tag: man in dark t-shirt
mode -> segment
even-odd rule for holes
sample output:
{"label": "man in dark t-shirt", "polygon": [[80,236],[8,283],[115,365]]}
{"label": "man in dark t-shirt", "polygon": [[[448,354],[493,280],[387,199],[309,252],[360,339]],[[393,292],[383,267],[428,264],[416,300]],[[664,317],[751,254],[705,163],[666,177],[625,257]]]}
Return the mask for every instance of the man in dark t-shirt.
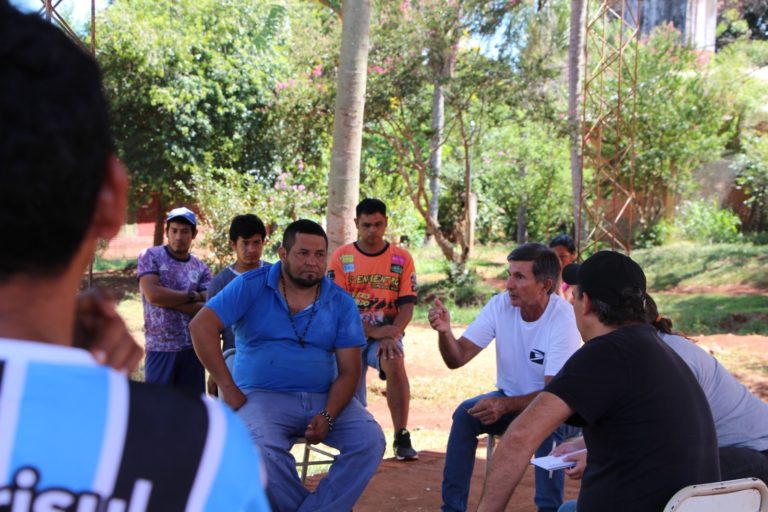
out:
{"label": "man in dark t-shirt", "polygon": [[639,266],[628,257],[612,251],[600,251],[580,265],[570,265],[563,270],[564,281],[578,286],[574,294],[574,309],[578,327],[586,343],[570,359],[544,390],[507,430],[497,449],[490,475],[486,482],[479,510],[500,510],[505,507],[543,435],[563,421],[583,427],[588,453],[587,465],[577,507],[580,512],[624,511],[655,512],[662,510],[671,496],[683,486],[717,481],[720,477],[716,436],[711,413],[703,392],[686,364],[657,337],[653,328],[644,323],[645,277]]}

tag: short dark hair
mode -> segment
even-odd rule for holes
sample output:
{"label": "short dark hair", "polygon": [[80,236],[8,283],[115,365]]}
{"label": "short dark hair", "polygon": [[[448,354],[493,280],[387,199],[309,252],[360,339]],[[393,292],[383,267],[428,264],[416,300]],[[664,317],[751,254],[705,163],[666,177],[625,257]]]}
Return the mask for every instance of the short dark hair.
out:
{"label": "short dark hair", "polygon": [[[647,294],[644,291],[636,287],[627,287],[620,290],[618,294],[618,305],[611,305],[601,300],[590,297],[592,308],[598,319],[602,324],[610,326],[621,326],[627,324],[640,322],[645,323],[647,316],[645,306]],[[578,285],[576,291],[580,299],[583,294],[582,285]]]}
{"label": "short dark hair", "polygon": [[328,245],[328,238],[322,226],[315,222],[307,219],[300,219],[290,224],[285,230],[282,241],[282,246],[286,251],[290,251],[295,242],[296,236],[298,234],[307,234],[319,236],[322,236],[325,241],[326,249]]}
{"label": "short dark hair", "polygon": [[359,203],[356,208],[356,217],[358,218],[362,215],[369,215],[379,213],[386,217],[387,215],[387,209],[385,203],[378,199],[372,198],[366,198]]}
{"label": "short dark hair", "polygon": [[262,240],[266,240],[266,229],[264,224],[260,218],[253,214],[242,214],[234,217],[231,222],[229,230],[229,238],[231,242],[236,242],[238,238],[249,238],[258,234],[262,236]]}
{"label": "short dark hair", "polygon": [[575,244],[573,240],[569,235],[563,234],[559,234],[552,239],[549,244],[550,248],[561,246],[565,248],[572,254],[576,254],[576,249]]}
{"label": "short dark hair", "polygon": [[34,14],[24,14],[0,0],[0,157],[0,238],[6,242],[0,254],[0,282],[21,273],[47,277],[59,275],[67,266],[82,242],[93,217],[98,194],[103,184],[114,145],[109,126],[108,106],[103,94],[100,73],[95,60],[57,28]]}
{"label": "short dark hair", "polygon": [[533,262],[533,271],[534,279],[538,282],[543,282],[550,278],[552,283],[547,293],[552,294],[556,289],[559,279],[561,269],[559,260],[557,256],[551,249],[544,245],[539,243],[528,243],[520,246],[513,250],[507,257],[507,261],[529,261]]}

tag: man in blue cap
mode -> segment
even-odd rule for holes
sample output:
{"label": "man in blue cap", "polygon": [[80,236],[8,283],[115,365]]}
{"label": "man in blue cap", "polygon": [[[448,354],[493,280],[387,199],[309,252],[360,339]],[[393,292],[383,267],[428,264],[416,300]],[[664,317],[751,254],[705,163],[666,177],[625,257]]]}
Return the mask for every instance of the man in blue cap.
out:
{"label": "man in blue cap", "polygon": [[574,314],[585,345],[577,351],[522,414],[509,426],[498,446],[478,511],[503,510],[530,462],[531,454],[545,436],[563,421],[582,428],[589,453],[577,506],[578,510],[594,512],[662,510],[673,494],[685,486],[720,480],[717,443],[712,416],[705,395],[686,363],[658,338],[655,328],[646,322],[646,279],[641,267],[628,257],[613,251],[600,251],[581,264],[570,264],[563,269],[563,278],[568,283],[577,286],[574,292]]}
{"label": "man in blue cap", "polygon": [[204,393],[204,369],[193,349],[188,327],[192,318],[205,304],[207,289],[212,277],[208,266],[190,253],[191,244],[197,233],[196,215],[186,207],[172,209],[166,219],[166,229],[167,245],[154,247],[143,250],[138,259],[138,276],[144,310],[146,348],[145,381],[166,384],[191,390],[196,393]]}

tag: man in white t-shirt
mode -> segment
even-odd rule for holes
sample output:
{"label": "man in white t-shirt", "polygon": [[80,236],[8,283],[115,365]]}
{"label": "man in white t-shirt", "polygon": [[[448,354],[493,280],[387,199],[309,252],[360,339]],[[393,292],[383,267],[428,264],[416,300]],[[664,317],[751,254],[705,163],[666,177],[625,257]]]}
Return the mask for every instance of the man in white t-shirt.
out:
{"label": "man in white t-shirt", "polygon": [[[508,257],[507,292],[495,295],[458,340],[453,335],[448,310],[437,300],[429,313],[430,325],[439,333],[439,348],[446,365],[452,369],[462,367],[496,338],[497,390],[465,401],[455,410],[447,449],[442,488],[443,511],[466,511],[478,434],[501,435],[516,416],[529,404],[580,346],[581,340],[571,305],[555,294],[560,272],[559,260],[553,251],[541,244],[525,244],[512,251]],[[536,503],[540,512],[557,510],[562,501],[563,479],[562,471],[552,475],[542,470],[536,470]],[[556,431],[538,448],[542,455],[549,453],[553,444],[562,438],[562,432]]]}

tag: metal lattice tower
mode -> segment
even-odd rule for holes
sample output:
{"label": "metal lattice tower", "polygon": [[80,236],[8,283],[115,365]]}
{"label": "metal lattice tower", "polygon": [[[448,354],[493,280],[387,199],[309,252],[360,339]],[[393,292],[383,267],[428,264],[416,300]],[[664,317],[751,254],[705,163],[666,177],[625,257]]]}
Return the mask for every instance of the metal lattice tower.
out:
{"label": "metal lattice tower", "polygon": [[601,0],[597,2],[587,0],[587,21],[585,35],[581,154],[582,176],[587,172],[591,173],[590,179],[583,178],[578,225],[584,225],[586,235],[580,245],[596,248],[608,246],[628,253],[631,248],[632,232],[635,208],[634,178],[638,39],[640,27],[639,18],[641,0]]}
{"label": "metal lattice tower", "polygon": [[58,8],[64,3],[64,0],[40,0],[41,6],[38,12],[48,21],[54,23],[66,34],[73,40],[82,45],[95,56],[96,42],[95,5],[95,0],[91,0],[90,48],[87,47],[72,28],[67,20],[58,12]]}

